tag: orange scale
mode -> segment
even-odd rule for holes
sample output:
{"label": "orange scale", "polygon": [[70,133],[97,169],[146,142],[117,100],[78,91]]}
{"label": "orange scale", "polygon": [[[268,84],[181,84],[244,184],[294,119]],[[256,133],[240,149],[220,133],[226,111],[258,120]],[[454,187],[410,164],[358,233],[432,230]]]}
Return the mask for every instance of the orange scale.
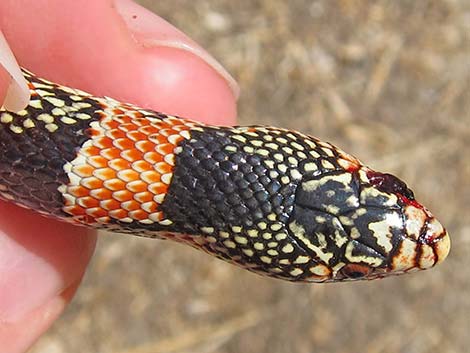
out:
{"label": "orange scale", "polygon": [[122,170],[117,173],[117,177],[122,180],[126,182],[129,182],[137,180],[140,178],[140,174],[137,172],[131,169],[124,169],[126,170]]}
{"label": "orange scale", "polygon": [[160,129],[152,125],[146,125],[148,126],[144,126],[139,129],[141,132],[148,135],[153,134],[159,133]]}
{"label": "orange scale", "polygon": [[130,133],[128,132],[136,131],[138,128],[137,124],[136,126],[132,121],[132,123],[128,123],[119,125],[118,129],[126,133],[127,136]]}
{"label": "orange scale", "polygon": [[79,198],[76,201],[78,205],[84,208],[88,208],[97,207],[99,206],[99,200],[96,199],[90,196],[87,196]]}
{"label": "orange scale", "polygon": [[86,165],[81,165],[73,166],[72,169],[72,173],[73,173],[81,177],[89,177],[93,175],[94,168],[92,166],[85,164]]}
{"label": "orange scale", "polygon": [[128,161],[124,159],[120,158],[116,158],[116,159],[111,160],[108,162],[108,166],[113,169],[117,171],[131,168],[131,163]]}
{"label": "orange scale", "polygon": [[143,160],[139,160],[132,163],[132,169],[136,170],[138,172],[142,172],[150,170],[153,170],[153,166],[149,163]]}
{"label": "orange scale", "polygon": [[157,145],[168,143],[168,141],[167,137],[164,136],[159,134],[153,134],[148,136],[149,140],[153,142]]}
{"label": "orange scale", "polygon": [[108,214],[110,217],[118,220],[126,218],[128,216],[128,212],[122,209],[117,209],[115,210],[109,211]]}
{"label": "orange scale", "polygon": [[154,151],[156,146],[153,142],[149,141],[145,135],[143,133],[144,139],[141,140],[136,142],[135,144],[135,148],[144,153],[146,152],[153,151]]}
{"label": "orange scale", "polygon": [[129,217],[135,220],[141,221],[142,220],[148,219],[148,213],[145,212],[145,211],[138,209],[139,210],[130,211],[128,215],[129,215]]}
{"label": "orange scale", "polygon": [[110,129],[116,129],[121,125],[120,122],[117,121],[113,119],[111,120],[102,121],[102,124],[105,128]]}
{"label": "orange scale", "polygon": [[163,155],[174,153],[173,152],[176,146],[170,143],[165,143],[163,144],[157,145],[156,150],[159,153]]}
{"label": "orange scale", "polygon": [[157,211],[158,209],[158,207],[157,203],[153,202],[148,202],[141,204],[141,209],[149,213],[153,213]]}
{"label": "orange scale", "polygon": [[139,131],[135,130],[134,131],[130,131],[127,133],[127,137],[130,139],[134,141],[138,141],[147,140],[147,135]]}
{"label": "orange scale", "polygon": [[172,172],[172,166],[168,164],[165,162],[161,162],[154,164],[154,168],[158,173],[162,175],[165,174]]}
{"label": "orange scale", "polygon": [[86,214],[94,218],[98,218],[107,216],[108,214],[109,213],[105,210],[99,207],[94,207],[96,208],[91,208],[86,210]]}
{"label": "orange scale", "polygon": [[106,136],[111,138],[114,140],[127,137],[125,132],[118,129],[111,129],[113,130],[108,130],[105,132]]}
{"label": "orange scale", "polygon": [[142,158],[142,154],[139,150],[135,149],[131,149],[127,150],[121,151],[120,156],[126,160],[132,162],[143,159]]}
{"label": "orange scale", "polygon": [[112,191],[117,191],[124,190],[126,185],[127,184],[123,181],[119,179],[116,178],[114,179],[104,181],[103,186]]}
{"label": "orange scale", "polygon": [[102,131],[98,129],[93,128],[89,128],[86,130],[87,134],[88,134],[93,137],[96,138],[100,136],[102,136]]}
{"label": "orange scale", "polygon": [[159,162],[162,162],[164,157],[160,154],[156,152],[148,152],[143,155],[144,160],[151,164],[155,164]]}
{"label": "orange scale", "polygon": [[122,124],[131,123],[133,119],[130,117],[126,115],[117,115],[113,117],[113,120],[117,121],[120,125]]}
{"label": "orange scale", "polygon": [[149,184],[155,183],[160,181],[160,179],[161,175],[158,172],[154,171],[147,171],[140,174],[140,178],[144,181]]}
{"label": "orange scale", "polygon": [[138,202],[142,203],[149,202],[153,200],[153,194],[147,191],[142,192],[137,193],[134,195],[134,199]]}
{"label": "orange scale", "polygon": [[126,137],[122,138],[120,138],[113,141],[113,145],[118,148],[122,150],[126,150],[135,149],[135,145],[134,142]]}
{"label": "orange scale", "polygon": [[80,154],[81,154],[88,157],[90,156],[94,156],[99,155],[102,150],[99,148],[95,146],[88,146],[80,149]]}
{"label": "orange scale", "polygon": [[128,190],[134,193],[143,192],[147,190],[147,188],[148,184],[141,180],[137,180],[132,182],[131,182],[126,185],[127,190]]}
{"label": "orange scale", "polygon": [[114,108],[112,111],[114,115],[120,115],[124,114],[124,111],[123,110],[118,108]]}
{"label": "orange scale", "polygon": [[109,161],[105,158],[99,155],[95,155],[87,158],[87,162],[92,166],[96,168],[102,168],[107,166],[108,162]]}
{"label": "orange scale", "polygon": [[93,176],[91,177],[84,178],[80,180],[80,185],[90,190],[93,189],[97,189],[102,187],[103,185],[103,181]]}
{"label": "orange scale", "polygon": [[112,197],[116,200],[122,202],[128,201],[133,199],[133,193],[127,190],[119,190],[121,191],[117,191],[113,192]]}
{"label": "orange scale", "polygon": [[77,205],[70,205],[72,206],[67,206],[63,208],[63,211],[68,214],[76,216],[83,215],[85,215],[85,209]]}
{"label": "orange scale", "polygon": [[121,152],[118,148],[114,147],[110,147],[112,148],[107,148],[99,151],[98,153],[105,158],[109,160],[112,160],[120,157],[121,153]]}
{"label": "orange scale", "polygon": [[109,190],[105,188],[98,188],[100,189],[95,189],[90,191],[90,196],[102,201],[103,200],[107,200],[112,198],[112,192]]}
{"label": "orange scale", "polygon": [[89,190],[82,186],[78,185],[76,186],[68,186],[67,188],[67,192],[72,195],[76,197],[81,197],[85,196],[89,194]]}
{"label": "orange scale", "polygon": [[167,185],[161,182],[156,182],[158,183],[151,184],[148,186],[148,190],[155,195],[166,194],[168,187]]}
{"label": "orange scale", "polygon": [[129,200],[131,201],[126,201],[121,204],[121,207],[126,210],[129,211],[133,211],[139,209],[140,209],[140,204],[134,200]]}
{"label": "orange scale", "polygon": [[93,144],[99,148],[104,149],[113,147],[113,141],[111,138],[104,136],[103,136],[93,140]]}
{"label": "orange scale", "polygon": [[119,202],[113,199],[107,199],[109,200],[105,200],[101,201],[99,205],[104,209],[110,211],[119,209],[121,206],[121,202]]}
{"label": "orange scale", "polygon": [[101,180],[107,180],[111,179],[116,178],[116,171],[110,168],[99,168],[101,169],[97,169],[92,173],[94,174],[92,175]]}
{"label": "orange scale", "polygon": [[162,129],[160,130],[160,134],[161,134],[167,137],[173,135],[178,134],[177,130],[176,132],[172,127],[170,128]]}
{"label": "orange scale", "polygon": [[150,125],[150,121],[146,118],[142,116],[138,117],[135,117],[133,120],[134,123],[140,127],[142,126],[146,126]]}
{"label": "orange scale", "polygon": [[159,222],[159,221],[163,220],[164,216],[163,218],[163,213],[161,212],[156,212],[154,213],[153,213],[149,215],[149,219],[150,219],[155,222]]}

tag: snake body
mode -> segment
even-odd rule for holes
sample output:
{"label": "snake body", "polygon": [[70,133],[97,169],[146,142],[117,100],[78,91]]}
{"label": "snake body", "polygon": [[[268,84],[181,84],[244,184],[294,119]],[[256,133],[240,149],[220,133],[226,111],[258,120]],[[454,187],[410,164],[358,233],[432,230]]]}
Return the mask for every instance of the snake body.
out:
{"label": "snake body", "polygon": [[86,226],[142,236],[177,240],[256,273],[292,281],[324,282],[376,278],[433,267],[447,256],[450,244],[448,233],[429,211],[416,201],[413,194],[404,183],[392,175],[375,172],[333,145],[295,131],[263,126],[231,127],[212,126],[144,109],[107,98],[98,97],[42,79],[24,70],[31,94],[30,104],[23,110],[16,113],[0,110],[0,197],[50,217]]}

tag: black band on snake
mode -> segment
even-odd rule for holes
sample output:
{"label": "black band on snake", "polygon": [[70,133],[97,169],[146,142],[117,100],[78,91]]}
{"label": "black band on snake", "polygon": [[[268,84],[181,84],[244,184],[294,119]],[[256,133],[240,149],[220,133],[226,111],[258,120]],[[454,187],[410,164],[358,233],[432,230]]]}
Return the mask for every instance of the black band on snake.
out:
{"label": "black band on snake", "polygon": [[185,243],[231,263],[260,274],[292,281],[324,282],[377,278],[433,267],[447,256],[450,246],[449,236],[432,214],[415,199],[412,191],[396,177],[371,170],[358,160],[332,145],[295,131],[263,126],[231,127],[216,127],[144,109],[107,98],[95,97],[83,92],[46,81],[24,70],[31,92],[31,100],[26,109],[16,113],[0,110],[0,197],[50,217],[95,228],[149,237],[170,239]]}

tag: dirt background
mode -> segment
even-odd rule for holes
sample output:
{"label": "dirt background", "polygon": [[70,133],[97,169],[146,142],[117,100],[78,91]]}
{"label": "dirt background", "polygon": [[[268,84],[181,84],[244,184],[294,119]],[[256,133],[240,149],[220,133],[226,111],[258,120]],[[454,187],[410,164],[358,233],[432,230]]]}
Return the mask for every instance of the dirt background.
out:
{"label": "dirt background", "polygon": [[431,271],[369,283],[322,285],[296,285],[262,278],[226,264],[178,244],[114,235],[101,237],[97,252],[78,295],[62,317],[31,352],[38,353],[64,353],[257,352],[366,352],[458,353],[469,352],[470,334],[470,1],[353,1],[262,0],[250,1],[210,0],[174,0],[170,1],[140,1],[196,39],[227,67],[242,87],[239,109],[240,122],[274,125],[301,130],[337,144],[377,169],[399,175],[411,185],[421,201],[430,208],[447,227],[452,237],[453,249],[447,262]]}

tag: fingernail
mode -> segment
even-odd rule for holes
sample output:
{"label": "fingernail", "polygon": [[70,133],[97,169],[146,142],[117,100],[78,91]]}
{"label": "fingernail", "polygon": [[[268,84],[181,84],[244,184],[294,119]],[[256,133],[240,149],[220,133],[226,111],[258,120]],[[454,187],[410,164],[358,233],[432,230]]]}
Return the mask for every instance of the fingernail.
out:
{"label": "fingernail", "polygon": [[19,111],[25,108],[29,102],[30,98],[30,94],[27,83],[21,72],[18,64],[5,38],[0,31],[0,63],[11,78],[9,86],[2,106],[7,110],[15,112]]}
{"label": "fingernail", "polygon": [[196,43],[179,30],[155,14],[130,0],[113,0],[118,13],[123,19],[129,29],[132,33],[135,41],[146,47],[153,47],[158,46],[176,48],[186,51],[200,58],[217,72],[227,83],[236,99],[239,97],[239,86],[233,77],[224,69],[222,65]]}

